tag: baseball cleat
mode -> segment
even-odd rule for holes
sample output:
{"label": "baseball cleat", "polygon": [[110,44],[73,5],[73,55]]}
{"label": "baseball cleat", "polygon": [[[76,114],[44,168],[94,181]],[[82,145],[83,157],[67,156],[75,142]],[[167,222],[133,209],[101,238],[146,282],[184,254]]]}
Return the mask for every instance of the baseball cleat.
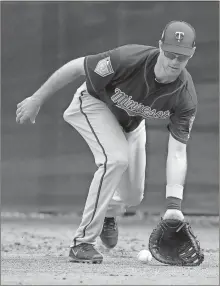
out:
{"label": "baseball cleat", "polygon": [[79,245],[71,247],[69,252],[70,262],[87,263],[94,263],[98,264],[102,263],[103,259],[103,256],[96,250],[92,244],[84,243],[79,244]]}
{"label": "baseball cleat", "polygon": [[103,228],[101,233],[100,236],[101,239],[103,244],[108,248],[113,248],[117,245],[118,239],[118,228],[116,220],[114,217],[108,218],[109,217],[105,217],[103,225]]}

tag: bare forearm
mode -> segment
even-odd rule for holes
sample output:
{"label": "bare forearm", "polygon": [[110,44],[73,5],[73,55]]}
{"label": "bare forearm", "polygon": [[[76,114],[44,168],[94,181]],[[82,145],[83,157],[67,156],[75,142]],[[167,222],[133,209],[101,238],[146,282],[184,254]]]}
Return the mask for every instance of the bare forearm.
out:
{"label": "bare forearm", "polygon": [[83,66],[84,58],[79,58],[69,62],[53,73],[49,78],[33,95],[33,97],[39,99],[41,103],[48,99],[51,95],[79,77],[80,75],[84,75],[84,68]]}
{"label": "bare forearm", "polygon": [[179,153],[177,151],[176,153],[172,152],[168,153],[166,170],[167,184],[168,185],[184,185],[187,169],[187,159],[186,150],[183,151]]}
{"label": "bare forearm", "polygon": [[169,138],[168,147],[168,152],[166,168],[166,178],[167,182],[166,189],[166,198],[171,197],[177,198],[181,200],[183,199],[183,193],[184,185],[187,169],[187,159],[186,144],[184,144],[178,141],[170,134]]}

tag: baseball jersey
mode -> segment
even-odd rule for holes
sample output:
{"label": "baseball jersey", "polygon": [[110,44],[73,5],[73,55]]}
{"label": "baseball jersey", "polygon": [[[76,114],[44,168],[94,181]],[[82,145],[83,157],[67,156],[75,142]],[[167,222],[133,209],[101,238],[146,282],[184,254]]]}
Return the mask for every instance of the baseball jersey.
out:
{"label": "baseball jersey", "polygon": [[186,144],[190,136],[190,133],[197,109],[197,97],[194,85],[191,76],[185,68],[180,75],[175,81],[166,84],[158,83],[155,79],[154,69],[159,53],[159,49],[149,46],[132,44],[119,47],[115,49],[94,55],[89,55],[85,57],[84,65],[86,76],[87,89],[90,94],[104,102],[115,116],[125,132],[129,132],[135,129],[143,119],[169,119],[168,129],[176,140]]}

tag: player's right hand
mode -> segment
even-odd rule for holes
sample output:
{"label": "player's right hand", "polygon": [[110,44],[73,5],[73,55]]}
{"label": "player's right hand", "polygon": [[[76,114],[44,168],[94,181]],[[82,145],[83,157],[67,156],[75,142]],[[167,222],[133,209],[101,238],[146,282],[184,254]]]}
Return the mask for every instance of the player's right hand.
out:
{"label": "player's right hand", "polygon": [[16,117],[16,122],[22,124],[29,121],[34,124],[35,123],[35,119],[40,109],[41,105],[41,103],[39,99],[32,97],[28,97],[21,102],[17,104]]}

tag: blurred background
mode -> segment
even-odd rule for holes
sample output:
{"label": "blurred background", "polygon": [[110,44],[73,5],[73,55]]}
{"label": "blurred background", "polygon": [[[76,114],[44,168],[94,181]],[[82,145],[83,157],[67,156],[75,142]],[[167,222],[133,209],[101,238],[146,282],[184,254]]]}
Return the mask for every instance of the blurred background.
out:
{"label": "blurred background", "polygon": [[[15,121],[16,104],[26,97],[31,96],[55,70],[70,60],[78,57],[101,52],[129,43],[143,44],[157,46],[164,27],[170,20],[183,20],[192,24],[197,32],[196,53],[187,67],[192,76],[197,90],[199,106],[188,147],[188,168],[183,205],[183,212],[190,214],[204,214],[217,215],[219,208],[219,15],[219,3],[210,1],[178,1],[116,2],[112,1],[78,2],[15,1],[7,2],[2,1],[1,6],[1,201],[2,211],[10,210],[18,211],[67,212],[82,211],[84,206],[89,186],[96,168],[92,154],[81,136],[63,120],[63,112],[68,106],[77,87],[83,82],[84,78],[80,78],[55,94],[42,108],[34,125],[17,125]],[[140,207],[146,212],[155,213],[164,211],[166,177],[165,170],[168,133],[166,127],[167,121],[148,120],[147,149],[147,175],[145,197]]]}

